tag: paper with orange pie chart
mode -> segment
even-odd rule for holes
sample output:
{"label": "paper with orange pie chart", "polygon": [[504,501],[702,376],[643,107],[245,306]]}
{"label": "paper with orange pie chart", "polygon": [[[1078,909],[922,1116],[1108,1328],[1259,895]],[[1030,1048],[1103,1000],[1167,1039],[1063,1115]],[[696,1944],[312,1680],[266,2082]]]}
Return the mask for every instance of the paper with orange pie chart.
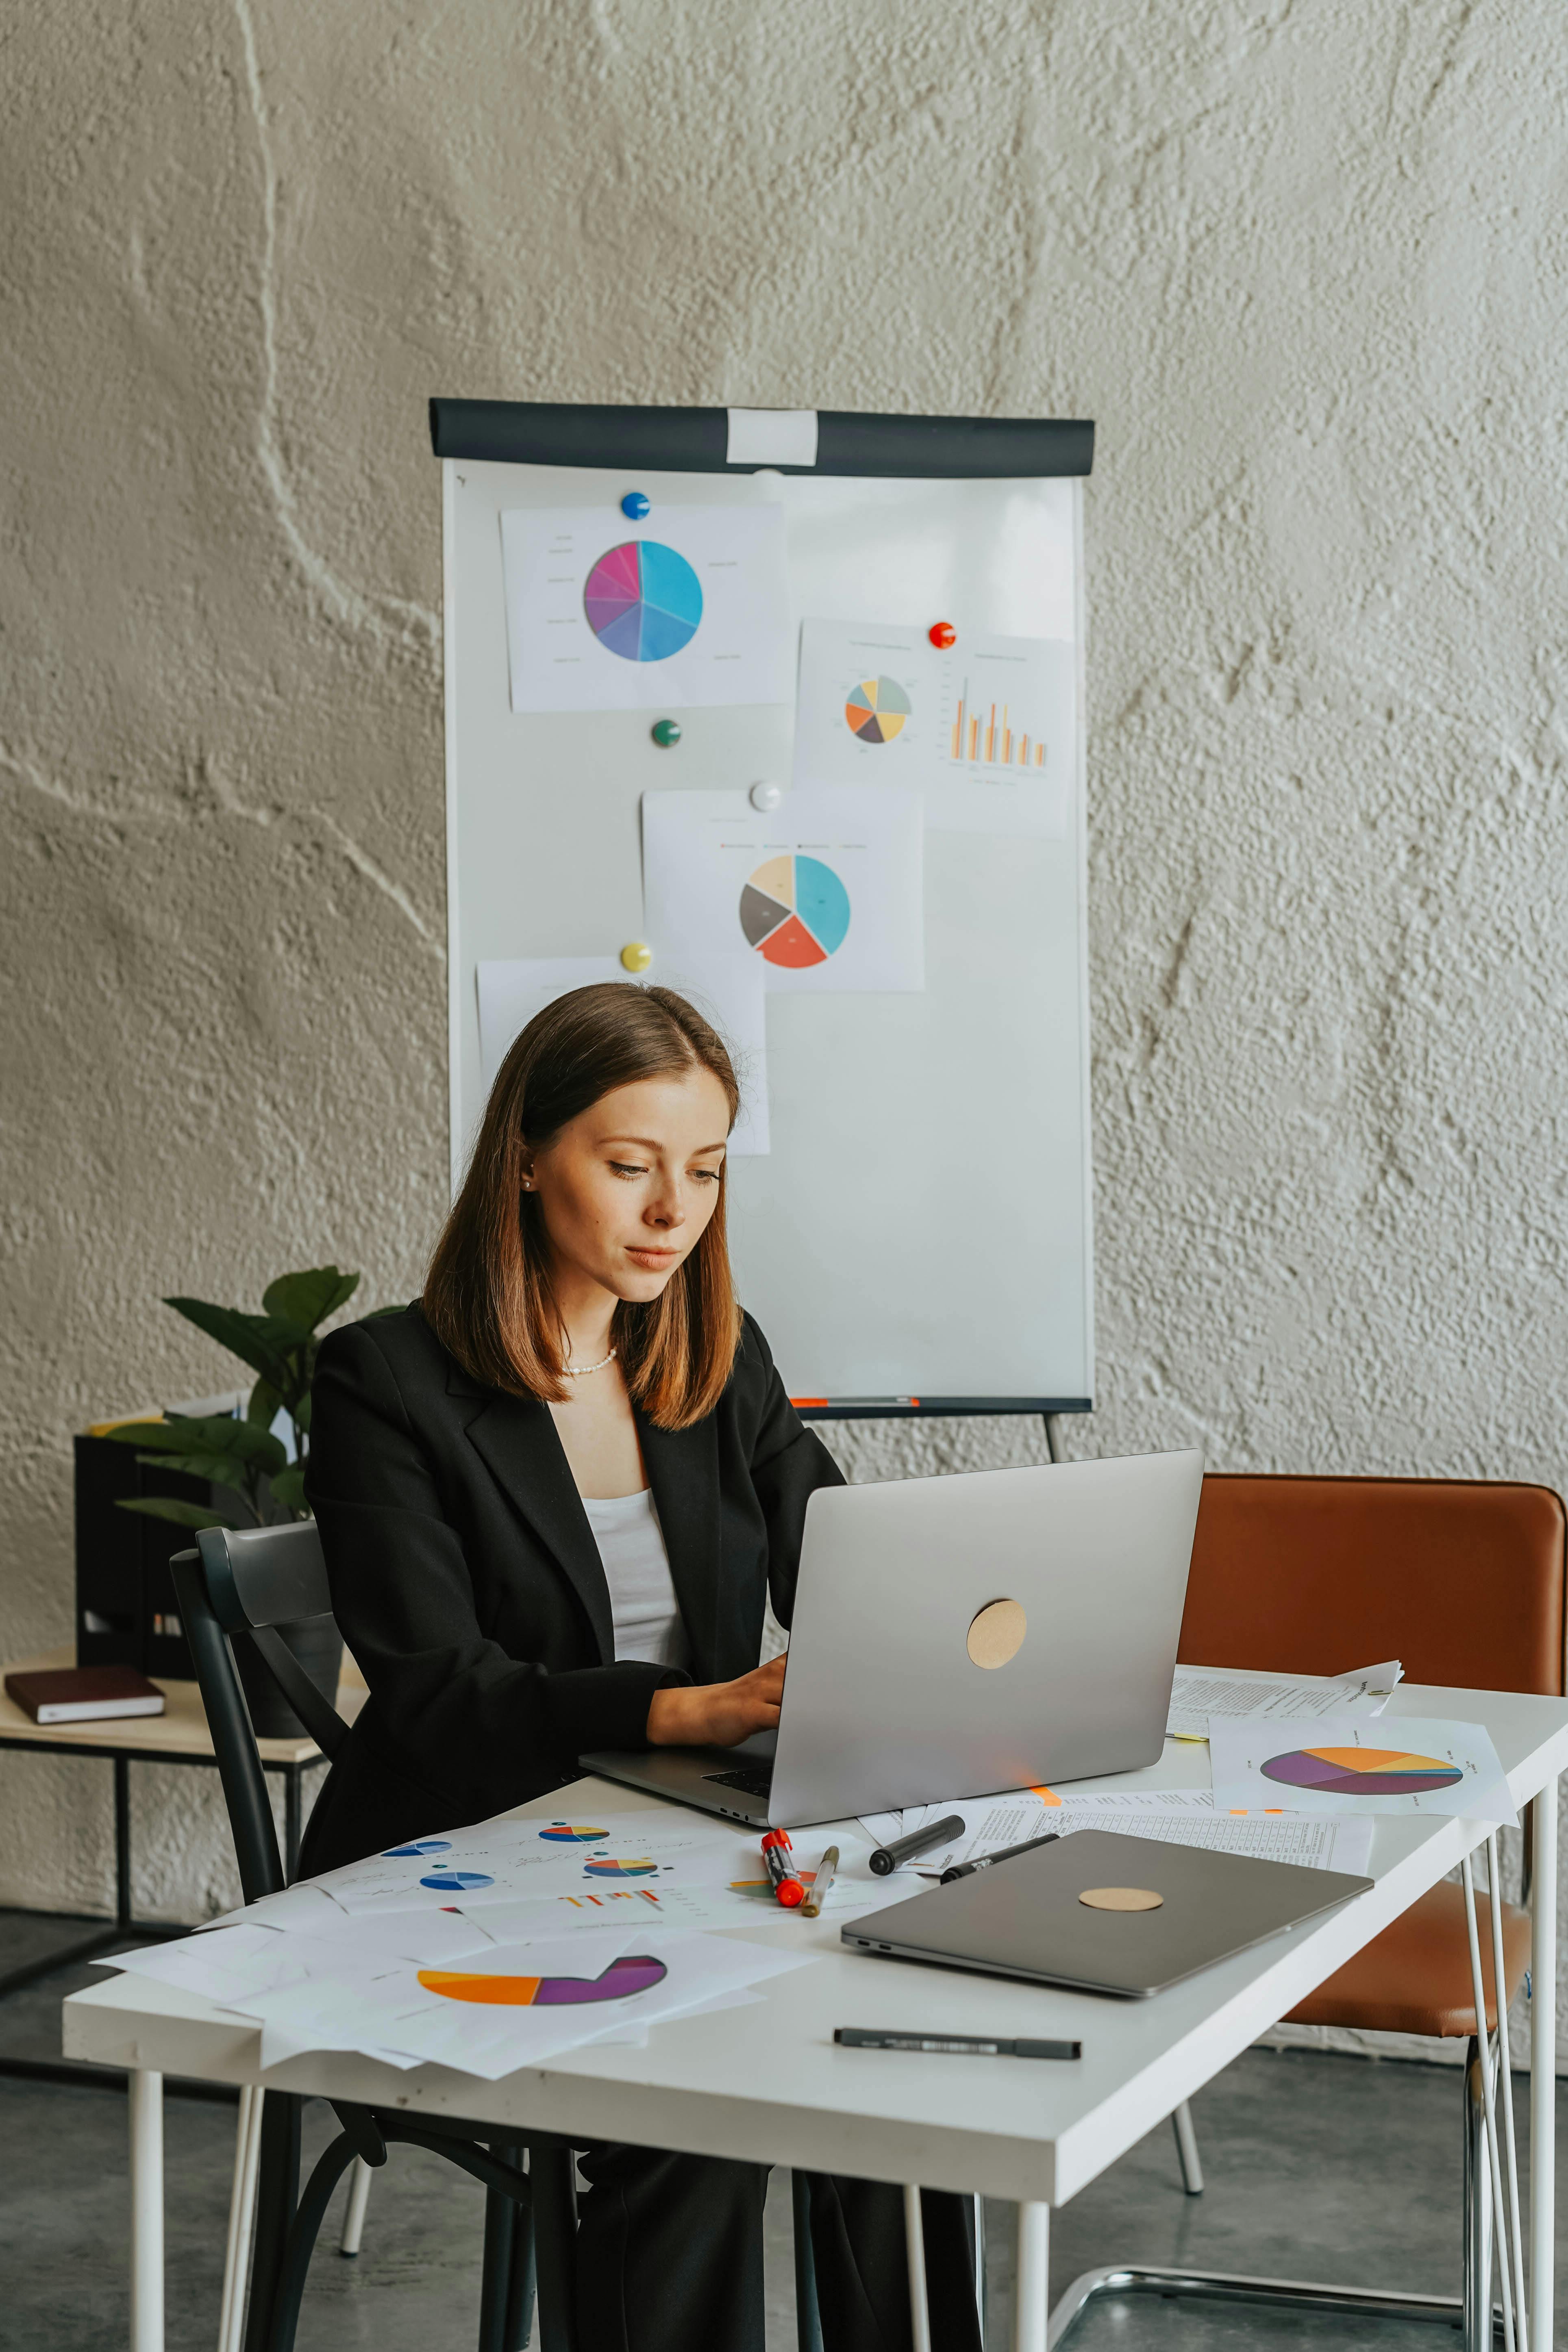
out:
{"label": "paper with orange pie chart", "polygon": [[423,1966],[403,1962],[376,1972],[343,1964],[309,1981],[228,2001],[234,2011],[262,2024],[262,2066],[301,2050],[395,2051],[409,2061],[440,2063],[493,2080],[637,2021],[651,2025],[742,1990],[813,1959],[805,1946],[770,1948],[741,1939],[675,1934],[656,1923],[652,1933],[637,1923],[611,1937],[546,1938],[479,1948],[469,1955]]}
{"label": "paper with orange pie chart", "polygon": [[743,951],[757,958],[768,993],[904,992],[924,990],[923,822],[919,793],[910,785],[785,791],[773,809],[757,810],[746,791],[659,791],[643,794],[644,921],[647,933],[672,957]]}
{"label": "paper with orange pie chart", "polygon": [[1217,1809],[1275,1810],[1331,1817],[1342,1813],[1421,1814],[1516,1824],[1518,1816],[1490,1738],[1484,1727],[1468,1722],[1407,1717],[1389,1709],[1374,1718],[1345,1714],[1308,1722],[1210,1721],[1209,1743],[1215,1801]]}

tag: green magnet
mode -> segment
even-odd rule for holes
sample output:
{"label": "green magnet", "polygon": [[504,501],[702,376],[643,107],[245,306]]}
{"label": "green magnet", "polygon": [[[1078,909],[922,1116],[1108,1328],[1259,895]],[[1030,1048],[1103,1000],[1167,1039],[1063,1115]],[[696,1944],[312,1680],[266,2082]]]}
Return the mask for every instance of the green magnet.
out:
{"label": "green magnet", "polygon": [[679,722],[672,719],[665,718],[656,722],[651,730],[654,742],[661,748],[672,748],[680,741],[682,731]]}

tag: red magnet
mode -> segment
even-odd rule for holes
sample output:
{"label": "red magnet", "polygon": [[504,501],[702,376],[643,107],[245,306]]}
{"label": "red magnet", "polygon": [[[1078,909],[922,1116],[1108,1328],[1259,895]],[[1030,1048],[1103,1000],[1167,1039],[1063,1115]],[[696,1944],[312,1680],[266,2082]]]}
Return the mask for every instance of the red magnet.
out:
{"label": "red magnet", "polygon": [[951,623],[943,621],[932,625],[928,632],[930,641],[937,649],[949,650],[956,642],[956,630]]}

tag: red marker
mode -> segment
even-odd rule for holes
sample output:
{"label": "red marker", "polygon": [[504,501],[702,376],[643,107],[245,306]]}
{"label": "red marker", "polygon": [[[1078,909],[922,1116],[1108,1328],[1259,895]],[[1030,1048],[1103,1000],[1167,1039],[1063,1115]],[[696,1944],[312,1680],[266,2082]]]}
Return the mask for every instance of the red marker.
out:
{"label": "red marker", "polygon": [[805,1889],[792,1867],[792,1846],[787,1832],[771,1829],[762,1839],[762,1853],[778,1904],[786,1908],[796,1908],[804,1903]]}
{"label": "red marker", "polygon": [[936,623],[930,627],[928,634],[930,642],[940,650],[951,649],[956,641],[956,631],[952,624],[944,621]]}

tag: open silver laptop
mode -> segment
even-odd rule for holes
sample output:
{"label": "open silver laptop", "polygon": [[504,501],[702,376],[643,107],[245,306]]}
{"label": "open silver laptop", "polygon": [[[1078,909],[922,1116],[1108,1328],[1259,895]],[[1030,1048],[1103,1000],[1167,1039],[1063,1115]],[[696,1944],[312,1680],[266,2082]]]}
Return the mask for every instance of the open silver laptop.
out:
{"label": "open silver laptop", "polygon": [[1132,1769],[1155,1760],[1163,1746],[1203,1473],[1199,1450],[818,1490],[809,1500],[779,1730],[740,1748],[592,1753],[578,1759],[584,1770],[748,1824],[791,1827],[928,1801]]}

